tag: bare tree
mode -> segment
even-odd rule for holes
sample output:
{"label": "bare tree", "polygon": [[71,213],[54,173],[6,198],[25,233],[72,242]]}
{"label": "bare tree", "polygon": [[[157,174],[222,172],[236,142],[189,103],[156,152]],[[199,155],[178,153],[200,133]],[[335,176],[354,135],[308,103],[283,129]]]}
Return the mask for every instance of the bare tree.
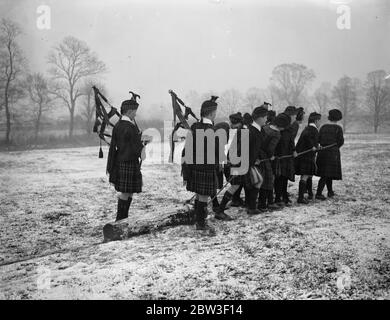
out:
{"label": "bare tree", "polygon": [[28,74],[25,82],[25,86],[29,95],[29,99],[36,105],[34,112],[34,131],[35,141],[37,140],[40,128],[42,114],[49,109],[49,105],[52,100],[49,92],[48,81],[44,75],[40,73]]}
{"label": "bare tree", "polygon": [[100,74],[106,71],[105,64],[97,58],[96,54],[92,52],[85,42],[73,37],[68,36],[57,46],[53,48],[48,57],[48,61],[51,66],[49,71],[53,78],[54,82],[52,93],[58,98],[62,100],[68,108],[70,114],[69,135],[71,138],[73,134],[76,102],[83,94],[82,88],[83,80]]}
{"label": "bare tree", "polygon": [[331,83],[327,82],[322,82],[319,88],[316,89],[314,93],[314,97],[315,103],[318,108],[319,113],[321,114],[325,114],[328,110],[330,106],[332,98],[332,87]]}
{"label": "bare tree", "polygon": [[245,95],[244,99],[247,109],[251,111],[256,107],[261,105],[265,101],[267,100],[263,90],[259,88],[255,87],[253,87],[248,89]]}
{"label": "bare tree", "polygon": [[220,110],[222,114],[229,115],[233,113],[238,111],[238,109],[240,109],[242,101],[242,96],[240,92],[236,89],[231,89],[224,91],[221,96],[220,106],[221,106]]}
{"label": "bare tree", "polygon": [[342,111],[343,115],[343,126],[345,131],[346,131],[349,118],[350,112],[356,108],[358,103],[358,92],[360,85],[359,79],[353,79],[347,76],[345,76],[338,80],[337,85],[333,89],[333,93],[332,93],[334,100],[336,106]]}
{"label": "bare tree", "polygon": [[24,63],[24,59],[20,48],[16,41],[17,38],[22,32],[19,26],[14,22],[8,19],[3,18],[0,22],[0,88],[1,92],[0,111],[4,106],[6,118],[6,134],[5,141],[8,146],[10,141],[11,125],[11,105],[23,96],[23,92],[18,85],[20,80],[19,77],[22,72],[22,68]]}
{"label": "bare tree", "polygon": [[376,70],[367,74],[367,77],[365,85],[366,87],[366,96],[368,108],[372,111],[374,131],[376,134],[381,123],[382,124],[384,119],[386,119],[386,114],[389,110],[390,100],[390,79],[385,79],[387,74],[384,70]]}
{"label": "bare tree", "polygon": [[315,76],[314,71],[301,64],[291,63],[289,64],[282,64],[275,67],[272,72],[271,80],[271,84],[270,88],[275,96],[281,101],[286,103],[290,105],[299,105],[302,99],[302,96],[306,87],[314,80]]}

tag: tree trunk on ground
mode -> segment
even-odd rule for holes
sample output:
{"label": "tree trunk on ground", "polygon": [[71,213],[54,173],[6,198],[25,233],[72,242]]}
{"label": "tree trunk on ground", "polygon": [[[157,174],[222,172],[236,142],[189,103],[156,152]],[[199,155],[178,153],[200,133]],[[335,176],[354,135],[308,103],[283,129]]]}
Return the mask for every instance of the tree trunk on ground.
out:
{"label": "tree trunk on ground", "polygon": [[158,213],[154,219],[146,220],[133,220],[125,219],[115,222],[106,224],[103,228],[103,234],[105,242],[124,239],[139,235],[150,233],[168,227],[182,225],[190,225],[195,223],[195,217],[193,209],[184,208],[173,211],[176,209],[171,209]]}

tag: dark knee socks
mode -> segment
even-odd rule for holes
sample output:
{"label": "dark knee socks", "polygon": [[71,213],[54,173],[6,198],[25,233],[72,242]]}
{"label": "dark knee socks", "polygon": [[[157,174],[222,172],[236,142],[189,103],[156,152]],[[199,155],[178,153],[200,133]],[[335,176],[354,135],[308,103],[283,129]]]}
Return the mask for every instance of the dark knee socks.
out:
{"label": "dark knee socks", "polygon": [[328,192],[333,193],[332,183],[332,179],[328,178],[326,180],[326,184]]}
{"label": "dark knee socks", "polygon": [[117,212],[116,221],[118,221],[124,219],[128,217],[128,212],[132,201],[132,197],[129,197],[128,200],[125,200],[118,198],[117,208]]}
{"label": "dark knee socks", "polygon": [[318,183],[316,195],[321,195],[325,186],[326,182],[326,178],[322,177],[321,177]]}
{"label": "dark knee socks", "polygon": [[280,175],[279,177],[275,177],[274,185],[275,193],[275,202],[280,202],[282,197],[282,178]]}
{"label": "dark knee socks", "polygon": [[195,213],[196,223],[202,225],[206,224],[205,223],[205,219],[207,218],[207,212],[206,210],[207,206],[207,202],[202,202],[198,200],[196,200],[195,203]]}
{"label": "dark knee socks", "polygon": [[213,199],[212,204],[213,208],[216,208],[220,206],[218,205],[220,205],[218,201],[218,200],[216,195]]}
{"label": "dark knee socks", "polygon": [[219,210],[222,211],[224,211],[228,202],[232,199],[233,195],[228,191],[226,191],[221,202],[219,206]]}
{"label": "dark knee socks", "polygon": [[268,205],[270,205],[274,203],[273,190],[269,190],[261,189],[259,190],[258,203],[258,208],[261,209],[266,209]]}
{"label": "dark knee socks", "polygon": [[312,179],[310,176],[306,181],[306,187],[309,197],[312,197],[313,196],[312,185]]}
{"label": "dark knee socks", "polygon": [[248,205],[248,209],[256,209],[256,204],[259,191],[259,190],[254,188],[250,188],[249,190],[248,188],[248,196],[249,194],[247,205]]}
{"label": "dark knee socks", "polygon": [[240,201],[240,197],[243,186],[241,185],[240,185],[236,192],[233,195],[232,200],[235,201]]}

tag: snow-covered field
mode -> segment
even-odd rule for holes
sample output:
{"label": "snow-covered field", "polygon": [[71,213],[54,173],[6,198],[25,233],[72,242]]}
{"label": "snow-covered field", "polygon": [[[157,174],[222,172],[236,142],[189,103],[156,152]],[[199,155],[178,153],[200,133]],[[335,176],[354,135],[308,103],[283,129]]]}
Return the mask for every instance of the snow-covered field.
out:
{"label": "snow-covered field", "polygon": [[[347,135],[342,154],[344,181],[334,183],[338,196],[334,199],[303,206],[298,205],[265,215],[249,217],[243,209],[231,208],[228,212],[236,219],[231,222],[210,221],[218,231],[215,236],[204,236],[195,231],[193,226],[180,226],[118,242],[102,243],[102,226],[115,218],[116,203],[115,190],[108,184],[105,169],[107,149],[103,160],[97,158],[98,148],[82,148],[0,153],[0,221],[1,227],[0,270],[1,282],[0,297],[4,299],[106,299],[276,299],[295,298],[299,299],[330,298],[342,299],[375,298],[390,298],[390,135]],[[129,219],[152,218],[170,207],[173,211],[192,195],[183,188],[178,164],[160,164],[155,153],[143,164],[144,192],[134,198]],[[297,187],[297,183],[290,185],[290,191],[296,200]],[[27,257],[32,259],[14,262]]]}

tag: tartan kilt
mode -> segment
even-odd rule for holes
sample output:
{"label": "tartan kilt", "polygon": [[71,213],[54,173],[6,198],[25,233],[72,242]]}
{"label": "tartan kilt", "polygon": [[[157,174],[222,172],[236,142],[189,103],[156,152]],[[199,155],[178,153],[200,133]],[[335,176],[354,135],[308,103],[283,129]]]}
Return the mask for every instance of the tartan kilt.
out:
{"label": "tartan kilt", "polygon": [[142,186],[143,184],[142,179],[142,175],[140,169],[140,165],[139,160],[131,160],[129,161],[123,161],[118,163],[117,168],[117,177],[115,183],[115,187],[116,191],[120,192],[129,193],[138,193],[142,192]]}
{"label": "tartan kilt", "polygon": [[286,177],[287,178],[291,181],[294,182],[295,180],[295,170],[294,159],[293,157],[289,157],[289,158],[280,159],[279,161],[280,169],[280,176]]}
{"label": "tartan kilt", "polygon": [[295,174],[298,175],[311,175],[311,176],[316,174],[316,167],[315,154],[314,156],[308,157],[299,157],[295,158]]}
{"label": "tartan kilt", "polygon": [[317,171],[316,176],[329,178],[335,180],[342,180],[341,158],[339,149],[335,147],[330,149],[323,150],[318,152],[316,164],[317,164]]}
{"label": "tartan kilt", "polygon": [[231,165],[229,167],[229,171],[228,175],[227,180],[229,180],[231,185],[248,185],[251,183],[250,180],[249,172],[246,173],[241,175],[233,174],[232,173],[234,170],[235,166]]}
{"label": "tartan kilt", "polygon": [[261,162],[259,166],[260,172],[263,178],[263,182],[261,186],[261,189],[269,190],[273,190],[274,182],[274,178],[273,169],[270,161],[265,161],[267,162]]}
{"label": "tartan kilt", "polygon": [[191,178],[187,181],[186,188],[188,191],[194,192],[200,195],[210,196],[214,196],[218,187],[218,181],[217,172],[215,168],[198,168],[197,169],[195,165],[191,171]]}

